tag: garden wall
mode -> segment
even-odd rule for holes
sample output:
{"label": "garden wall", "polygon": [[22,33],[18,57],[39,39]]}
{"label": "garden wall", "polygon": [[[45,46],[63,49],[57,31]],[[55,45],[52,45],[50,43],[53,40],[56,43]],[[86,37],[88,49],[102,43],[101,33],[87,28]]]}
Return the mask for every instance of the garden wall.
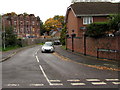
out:
{"label": "garden wall", "polygon": [[[109,37],[99,38],[97,39],[88,37],[84,38],[80,37],[82,38],[74,38],[74,51],[77,52],[88,55],[101,58],[108,59],[116,60],[120,60],[120,36],[115,36],[117,37]],[[68,42],[67,45],[68,43],[67,47],[68,49],[72,50],[72,41],[70,37],[67,41]]]}

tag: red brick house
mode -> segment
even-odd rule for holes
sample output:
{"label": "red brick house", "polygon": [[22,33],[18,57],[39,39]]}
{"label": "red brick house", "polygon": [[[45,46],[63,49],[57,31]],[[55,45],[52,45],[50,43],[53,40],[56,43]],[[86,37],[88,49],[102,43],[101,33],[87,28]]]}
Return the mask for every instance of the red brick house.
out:
{"label": "red brick house", "polygon": [[6,14],[2,16],[2,20],[6,27],[7,26],[12,26],[14,30],[14,32],[18,37],[23,38],[39,38],[40,36],[40,18],[39,17],[35,17],[34,14],[25,14],[27,15],[22,14],[16,15],[18,14],[11,15],[13,14],[10,13]]}
{"label": "red brick house", "polygon": [[84,33],[83,32],[81,29],[85,28],[86,26],[87,25],[94,22],[103,22],[108,20],[108,16],[111,14],[115,14],[118,13],[118,3],[102,2],[80,2],[73,4],[68,7],[66,15],[66,21],[65,19],[67,26],[67,28],[70,35],[73,29],[74,29],[75,32],[78,38],[80,36]]}
{"label": "red brick house", "polygon": [[[102,44],[100,45],[97,44],[100,42],[102,42],[103,41],[93,39],[85,38],[84,35],[84,31],[86,30],[86,26],[89,24],[93,23],[94,22],[103,22],[108,20],[109,18],[107,17],[111,14],[117,14],[119,12],[119,7],[120,3],[101,2],[79,2],[75,3],[69,6],[66,13],[66,18],[65,20],[66,24],[69,37],[68,39],[67,37],[67,48],[73,51],[81,53],[87,55],[85,54],[97,57],[98,56],[97,53],[98,53],[97,50],[99,48],[103,48],[107,49],[107,47]],[[118,42],[116,45],[118,46],[115,48],[113,48],[111,49],[118,50],[119,47]],[[72,36],[72,33],[76,34],[75,38],[73,40]],[[114,56],[115,58],[113,58],[109,56],[110,59],[115,59],[118,56]],[[106,43],[104,39],[104,45]],[[104,58],[108,58],[109,57],[102,57]],[[113,45],[113,47],[115,47],[115,45]],[[119,38],[115,39],[118,40],[118,39]],[[114,42],[116,43],[117,42],[118,41]],[[102,54],[101,57],[103,56]],[[108,40],[110,41],[112,40]],[[108,42],[110,43],[112,42]],[[110,46],[112,47],[112,45]],[[105,55],[107,56],[107,54]],[[115,55],[117,55],[116,53]]]}

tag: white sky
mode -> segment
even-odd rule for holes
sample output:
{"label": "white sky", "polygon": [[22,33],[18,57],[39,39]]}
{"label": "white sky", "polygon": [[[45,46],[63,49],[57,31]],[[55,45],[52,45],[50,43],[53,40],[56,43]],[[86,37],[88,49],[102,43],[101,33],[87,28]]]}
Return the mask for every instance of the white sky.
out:
{"label": "white sky", "polygon": [[66,13],[67,7],[71,4],[71,0],[3,0],[1,1],[0,10],[0,14],[6,14],[4,13],[14,12],[18,14],[24,13],[25,12],[29,14],[35,14],[35,16],[39,16],[43,22],[49,18],[54,16],[55,15],[65,15]]}
{"label": "white sky", "polygon": [[[0,14],[3,14],[12,12],[16,12],[18,14],[24,13],[25,12],[29,14],[35,14],[35,16],[39,16],[43,22],[47,20],[48,18],[53,17],[56,15],[65,15],[66,13],[67,7],[70,6],[71,2],[71,0],[2,0],[0,3],[1,3],[0,8]],[[120,1],[120,0],[113,0],[116,1]]]}

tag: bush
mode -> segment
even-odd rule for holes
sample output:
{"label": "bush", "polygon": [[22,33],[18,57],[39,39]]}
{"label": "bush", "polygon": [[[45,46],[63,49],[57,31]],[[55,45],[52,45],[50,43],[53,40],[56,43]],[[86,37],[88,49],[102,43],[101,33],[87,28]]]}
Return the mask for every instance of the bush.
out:
{"label": "bush", "polygon": [[111,18],[110,16],[111,19],[110,18],[108,25],[109,23],[110,29],[116,30],[114,31],[118,31],[119,30],[119,26],[118,25],[120,22],[120,14],[116,14],[118,15],[111,15]]}
{"label": "bush", "polygon": [[93,23],[87,26],[87,30],[85,34],[90,37],[96,37],[94,38],[98,37],[101,37],[105,35],[108,30],[109,32],[109,26],[107,22],[95,22],[97,23]]}

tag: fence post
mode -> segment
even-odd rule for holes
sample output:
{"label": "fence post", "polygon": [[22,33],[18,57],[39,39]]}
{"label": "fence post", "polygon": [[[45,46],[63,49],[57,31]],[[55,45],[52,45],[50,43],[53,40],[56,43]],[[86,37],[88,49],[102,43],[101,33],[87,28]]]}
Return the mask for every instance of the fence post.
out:
{"label": "fence post", "polygon": [[99,57],[99,48],[97,48],[97,60]]}

